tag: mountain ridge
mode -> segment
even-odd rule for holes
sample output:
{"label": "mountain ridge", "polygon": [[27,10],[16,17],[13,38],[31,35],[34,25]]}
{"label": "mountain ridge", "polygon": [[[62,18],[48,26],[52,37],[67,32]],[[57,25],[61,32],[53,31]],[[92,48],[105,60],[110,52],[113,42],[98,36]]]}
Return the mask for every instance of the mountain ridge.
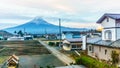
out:
{"label": "mountain ridge", "polygon": [[[25,32],[35,34],[44,34],[45,32],[50,33],[59,33],[59,26],[49,23],[42,18],[36,17],[34,19],[24,24],[9,28],[4,29],[2,29],[11,33],[14,33],[14,31],[19,31],[20,30],[24,31],[25,29]],[[65,27],[61,26],[62,31],[79,31],[88,30],[85,28],[75,28]]]}

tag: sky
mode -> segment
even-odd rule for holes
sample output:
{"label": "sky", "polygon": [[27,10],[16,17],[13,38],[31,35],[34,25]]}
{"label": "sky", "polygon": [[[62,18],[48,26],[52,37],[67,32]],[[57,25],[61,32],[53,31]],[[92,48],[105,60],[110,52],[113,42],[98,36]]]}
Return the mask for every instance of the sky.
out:
{"label": "sky", "polygon": [[101,25],[96,24],[96,21],[105,13],[120,13],[120,0],[0,0],[0,25],[1,23],[0,29],[2,29],[15,26],[26,23],[26,22],[30,21],[36,17],[40,17],[44,19],[50,23],[57,25],[58,25],[58,19],[61,18],[62,26],[70,27],[81,28],[96,28],[100,26]]}

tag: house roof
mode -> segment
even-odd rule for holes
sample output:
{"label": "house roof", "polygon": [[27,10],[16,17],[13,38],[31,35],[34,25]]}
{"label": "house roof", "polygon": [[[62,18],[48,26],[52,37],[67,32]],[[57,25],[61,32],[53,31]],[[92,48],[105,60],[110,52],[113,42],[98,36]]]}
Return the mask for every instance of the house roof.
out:
{"label": "house roof", "polygon": [[13,59],[11,59],[6,63],[9,64],[11,62],[16,62],[14,63],[18,64],[18,61],[12,58]]}
{"label": "house roof", "polygon": [[66,34],[67,33],[78,34],[80,34],[80,31],[63,31],[62,33]]}
{"label": "house roof", "polygon": [[101,46],[112,47],[117,48],[115,47],[120,48],[120,39],[116,41],[109,41],[103,40],[99,37],[97,38],[90,39],[86,42],[89,44],[91,44]]}
{"label": "house roof", "polygon": [[73,43],[78,42],[82,42],[82,38],[75,38],[73,39],[66,39],[68,42]]}
{"label": "house roof", "polygon": [[9,57],[8,61],[12,59],[15,59],[17,61],[20,59],[15,55],[13,53],[13,55]]}
{"label": "house roof", "polygon": [[87,38],[87,43],[92,43],[93,44],[101,40],[101,37],[95,37],[93,38]]}
{"label": "house roof", "polygon": [[103,15],[97,22],[97,23],[101,23],[106,17],[109,17],[113,19],[120,19],[120,14],[115,14],[107,13]]}

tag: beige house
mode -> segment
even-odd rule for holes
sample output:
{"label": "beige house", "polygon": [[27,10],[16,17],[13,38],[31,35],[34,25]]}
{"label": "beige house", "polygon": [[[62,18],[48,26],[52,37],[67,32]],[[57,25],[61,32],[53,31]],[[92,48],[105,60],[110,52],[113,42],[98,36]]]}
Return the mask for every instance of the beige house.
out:
{"label": "beige house", "polygon": [[75,38],[73,39],[67,39],[63,40],[63,48],[62,46],[63,49],[68,51],[73,50],[81,50],[82,49],[81,45],[82,47],[82,38]]}
{"label": "beige house", "polygon": [[87,40],[87,52],[89,56],[97,58],[103,60],[111,61],[112,60],[111,55],[113,51],[116,51],[119,55],[120,57],[120,14],[105,14],[96,22],[102,25],[103,27],[102,33],[102,37],[97,38],[93,38],[89,40]]}

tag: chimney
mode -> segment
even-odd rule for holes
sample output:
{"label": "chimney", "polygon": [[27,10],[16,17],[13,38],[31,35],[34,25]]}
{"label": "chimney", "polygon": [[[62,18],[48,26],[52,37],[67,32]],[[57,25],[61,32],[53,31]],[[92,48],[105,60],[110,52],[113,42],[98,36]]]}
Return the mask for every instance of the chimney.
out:
{"label": "chimney", "polygon": [[82,50],[86,50],[86,47],[87,39],[85,34],[82,38]]}

